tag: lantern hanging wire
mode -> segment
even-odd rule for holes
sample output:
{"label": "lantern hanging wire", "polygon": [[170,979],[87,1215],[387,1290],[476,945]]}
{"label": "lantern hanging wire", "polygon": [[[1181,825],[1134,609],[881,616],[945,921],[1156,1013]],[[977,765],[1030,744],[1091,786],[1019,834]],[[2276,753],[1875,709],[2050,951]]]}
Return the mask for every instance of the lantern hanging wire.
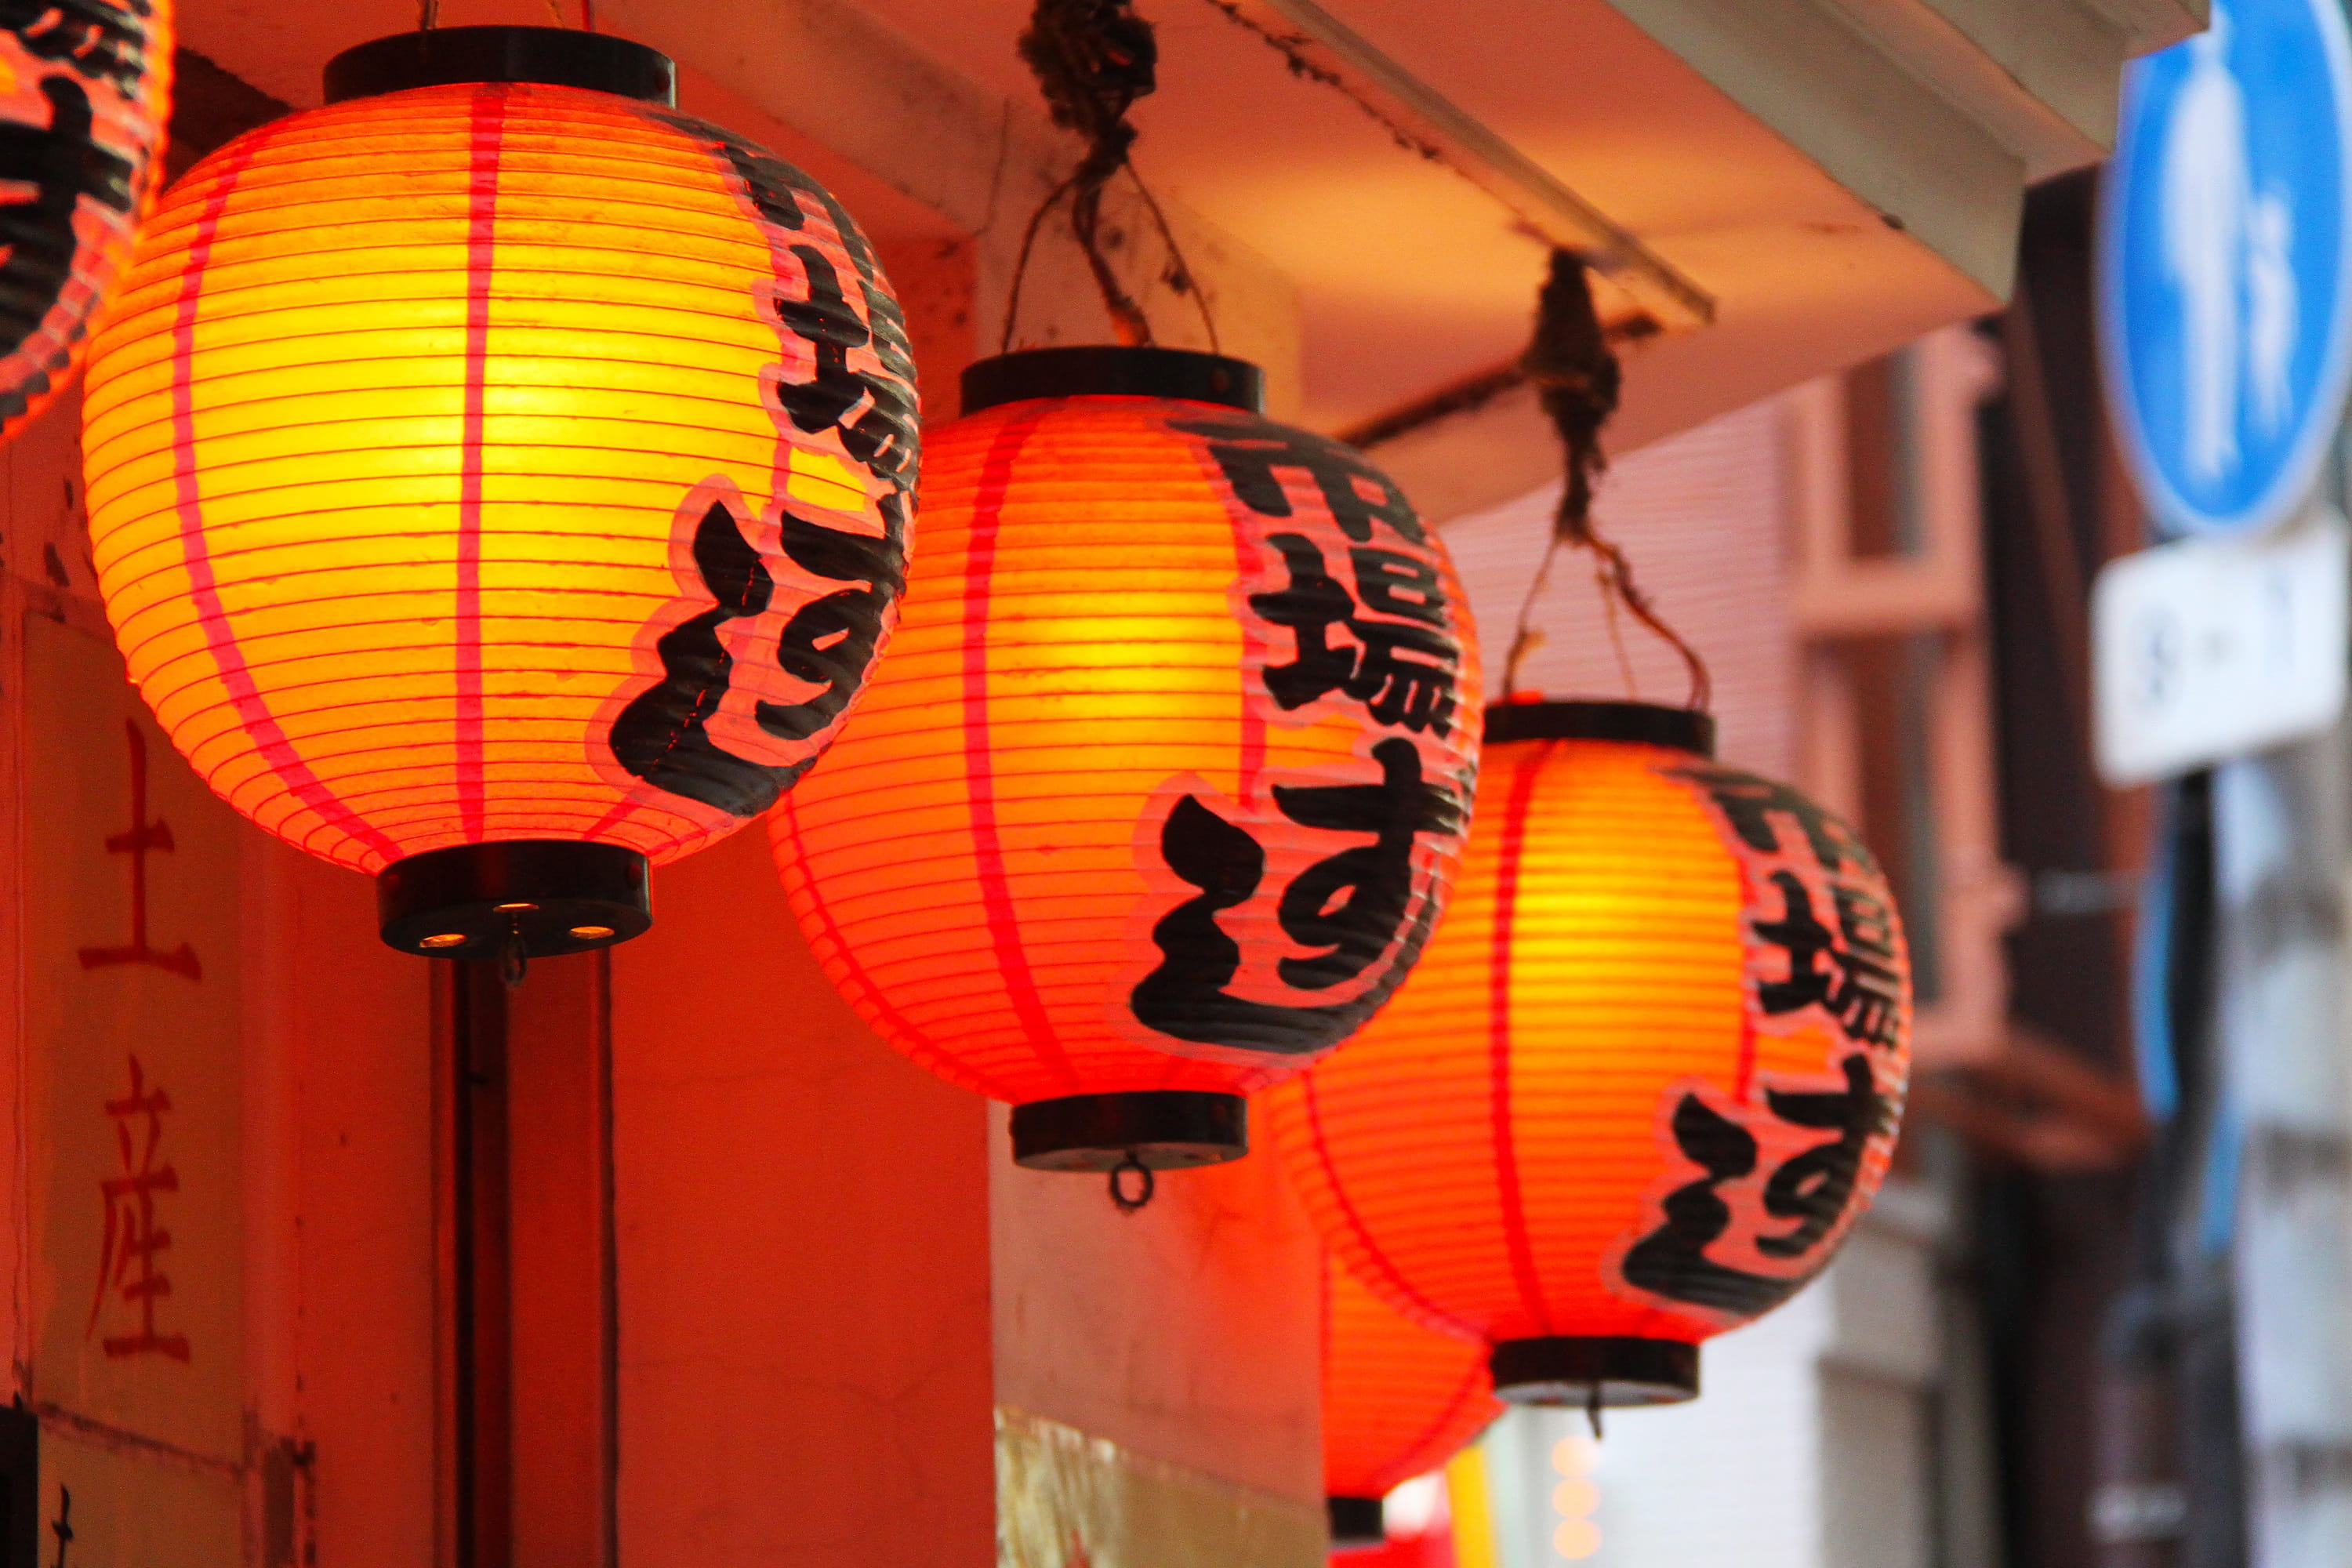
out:
{"label": "lantern hanging wire", "polygon": [[1025,274],[1044,222],[1066,195],[1070,198],[1070,226],[1105,305],[1118,342],[1125,346],[1152,346],[1155,341],[1148,315],[1120,280],[1104,252],[1100,213],[1105,188],[1123,170],[1134,184],[1170,256],[1164,282],[1194,301],[1213,352],[1221,351],[1215,321],[1159,202],[1130,162],[1137,132],[1126,118],[1134,102],[1156,90],[1158,54],[1153,25],[1134,13],[1129,0],[1037,0],[1029,26],[1019,40],[1019,53],[1036,79],[1055,124],[1085,137],[1088,148],[1075,171],[1044,198],[1025,227],[1009,293],[1000,351],[1012,351]]}
{"label": "lantern hanging wire", "polygon": [[[1621,607],[1678,653],[1689,674],[1688,708],[1704,710],[1709,704],[1712,686],[1704,658],[1662,616],[1638,584],[1622,549],[1600,532],[1591,515],[1595,482],[1607,467],[1600,435],[1619,404],[1622,373],[1597,317],[1587,263],[1572,251],[1556,247],[1539,300],[1533,338],[1520,363],[1563,447],[1565,471],[1562,493],[1544,553],[1520,607],[1505,666],[1503,700],[1514,698],[1523,660],[1543,639],[1532,618],[1561,544],[1589,552],[1616,643],[1615,612]],[[1631,669],[1620,642],[1617,654],[1631,687]]]}

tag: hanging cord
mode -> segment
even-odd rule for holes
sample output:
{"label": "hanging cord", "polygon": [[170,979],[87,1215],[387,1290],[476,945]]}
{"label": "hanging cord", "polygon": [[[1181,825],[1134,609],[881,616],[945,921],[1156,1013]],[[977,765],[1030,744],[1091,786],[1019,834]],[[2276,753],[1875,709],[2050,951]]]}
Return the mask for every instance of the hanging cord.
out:
{"label": "hanging cord", "polygon": [[439,0],[419,0],[419,10],[418,31],[431,30],[437,26],[439,12]]}
{"label": "hanging cord", "polygon": [[1591,1434],[1596,1443],[1603,1439],[1601,1384],[1597,1379],[1590,1384],[1586,1412]]}
{"label": "hanging cord", "polygon": [[[1540,299],[1534,337],[1521,362],[1564,448],[1566,477],[1551,537],[1520,609],[1505,668],[1504,700],[1514,697],[1522,661],[1542,639],[1531,618],[1561,544],[1589,552],[1612,623],[1618,605],[1679,653],[1690,676],[1689,707],[1704,710],[1712,693],[1708,673],[1700,655],[1662,618],[1635,582],[1631,565],[1621,548],[1599,533],[1590,515],[1595,481],[1607,466],[1599,435],[1619,402],[1622,372],[1597,317],[1585,261],[1567,249],[1555,249]],[[1621,644],[1619,660],[1631,677]]]}
{"label": "hanging cord", "polygon": [[1001,346],[1005,353],[1013,347],[1024,280],[1044,220],[1066,195],[1071,197],[1070,227],[1085,256],[1120,344],[1148,347],[1155,340],[1141,305],[1123,288],[1101,247],[1100,230],[1103,189],[1124,169],[1133,181],[1171,259],[1165,279],[1173,290],[1192,296],[1214,350],[1218,345],[1214,321],[1160,204],[1134,169],[1129,156],[1138,132],[1125,119],[1134,102],[1156,89],[1157,47],[1152,25],[1132,12],[1129,0],[1037,0],[1030,26],[1019,39],[1019,52],[1037,80],[1055,124],[1085,137],[1089,147],[1075,172],[1045,197],[1024,230],[1010,289]]}
{"label": "hanging cord", "polygon": [[[1108,1195],[1115,1207],[1123,1215],[1132,1215],[1149,1205],[1156,1194],[1156,1179],[1153,1171],[1139,1160],[1132,1150],[1108,1172]],[[1140,1178],[1133,1194],[1129,1196],[1123,1179],[1130,1172]]]}

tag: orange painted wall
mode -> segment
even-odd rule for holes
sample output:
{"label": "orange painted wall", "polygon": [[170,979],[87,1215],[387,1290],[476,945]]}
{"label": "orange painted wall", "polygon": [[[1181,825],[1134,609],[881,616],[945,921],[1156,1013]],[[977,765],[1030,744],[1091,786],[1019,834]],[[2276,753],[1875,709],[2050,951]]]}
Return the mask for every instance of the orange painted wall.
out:
{"label": "orange painted wall", "polygon": [[309,1492],[318,1563],[340,1568],[410,1568],[431,1562],[434,1433],[432,1152],[426,975],[422,965],[376,939],[373,884],[248,829],[245,859],[249,954],[260,949],[247,984],[265,1009],[247,1038],[248,1173],[248,1259],[261,1247],[269,1266],[248,1269],[248,1355],[264,1429],[315,1447]]}
{"label": "orange painted wall", "polygon": [[622,1556],[635,1563],[734,1562],[832,1568],[856,1561],[975,1568],[994,1562],[984,1104],[936,1080],[876,1041],[827,984],[799,938],[761,841],[744,837],[657,874],[654,931],[614,953],[615,1156],[622,1324]]}
{"label": "orange painted wall", "polygon": [[1135,1215],[1122,1215],[1108,1203],[1102,1178],[1027,1171],[1010,1164],[1006,1109],[990,1108],[997,1396],[1003,1404],[1069,1425],[1137,1452],[1264,1493],[1322,1509],[1319,1360],[1320,1247],[1261,1131],[1251,1157],[1229,1165],[1161,1173],[1154,1203]]}

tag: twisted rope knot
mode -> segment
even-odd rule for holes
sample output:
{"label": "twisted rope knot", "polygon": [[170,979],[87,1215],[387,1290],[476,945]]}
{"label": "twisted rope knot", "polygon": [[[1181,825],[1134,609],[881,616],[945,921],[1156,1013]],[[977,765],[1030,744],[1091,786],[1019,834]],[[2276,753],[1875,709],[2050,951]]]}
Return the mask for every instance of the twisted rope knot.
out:
{"label": "twisted rope knot", "polygon": [[1089,149],[1072,176],[1046,201],[1046,208],[1066,191],[1072,193],[1071,223],[1121,343],[1151,344],[1151,330],[1141,308],[1122,287],[1101,252],[1097,238],[1103,187],[1128,163],[1137,132],[1124,119],[1135,101],[1156,89],[1157,44],[1151,24],[1133,13],[1129,0],[1038,0],[1028,29],[1021,36],[1018,51],[1038,82],[1055,124],[1086,137]]}
{"label": "twisted rope knot", "polygon": [[1157,45],[1151,24],[1134,15],[1127,0],[1041,0],[1019,42],[1019,53],[1038,81],[1055,124],[1087,137],[1093,145],[1087,163],[1105,161],[1104,178],[1122,163],[1137,132],[1123,121],[1133,102],[1156,89]]}
{"label": "twisted rope knot", "polygon": [[1622,367],[1606,342],[1591,294],[1586,264],[1572,252],[1556,248],[1539,300],[1536,330],[1520,363],[1538,391],[1538,403],[1566,447],[1566,481],[1556,530],[1568,542],[1582,544],[1592,541],[1589,512],[1596,481],[1607,465],[1598,437],[1620,404]]}
{"label": "twisted rope knot", "polygon": [[1618,546],[1598,534],[1590,514],[1597,479],[1606,468],[1600,433],[1618,406],[1622,393],[1622,366],[1608,345],[1592,297],[1587,263],[1571,250],[1555,249],[1539,299],[1535,331],[1519,364],[1538,391],[1539,405],[1561,440],[1565,458],[1564,490],[1555,515],[1553,535],[1523,605],[1506,664],[1504,694],[1514,694],[1521,662],[1541,639],[1531,625],[1532,608],[1547,582],[1554,556],[1561,543],[1591,552],[1605,603],[1623,608],[1678,652],[1690,674],[1690,707],[1706,708],[1711,689],[1707,670],[1696,651],[1667,625],[1635,583],[1630,563]]}

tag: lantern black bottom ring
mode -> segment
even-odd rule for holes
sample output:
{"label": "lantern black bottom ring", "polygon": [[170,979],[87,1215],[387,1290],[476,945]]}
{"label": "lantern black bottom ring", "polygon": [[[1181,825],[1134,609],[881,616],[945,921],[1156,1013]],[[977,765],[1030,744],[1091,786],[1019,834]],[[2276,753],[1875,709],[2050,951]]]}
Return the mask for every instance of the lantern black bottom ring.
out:
{"label": "lantern black bottom ring", "polygon": [[1699,1386],[1699,1352],[1696,1343],[1632,1337],[1559,1337],[1505,1340],[1493,1346],[1490,1361],[1497,1397],[1515,1404],[1585,1407],[1596,1404],[1609,1408],[1681,1403],[1696,1397]]}
{"label": "lantern black bottom ring", "polygon": [[411,856],[386,867],[376,879],[382,940],[398,950],[433,957],[478,961],[546,957],[595,950],[637,936],[651,927],[649,863],[642,853],[620,846],[564,840],[509,840],[454,847]]}
{"label": "lantern black bottom ring", "polygon": [[1029,1102],[1013,1108],[1011,1131],[1015,1163],[1026,1168],[1061,1172],[1108,1172],[1132,1161],[1149,1170],[1181,1169],[1228,1162],[1247,1153],[1246,1101],[1240,1096],[1202,1091],[1157,1090],[1081,1095]]}
{"label": "lantern black bottom ring", "polygon": [[1381,1544],[1385,1539],[1383,1499],[1332,1496],[1326,1499],[1332,1548],[1369,1547]]}

